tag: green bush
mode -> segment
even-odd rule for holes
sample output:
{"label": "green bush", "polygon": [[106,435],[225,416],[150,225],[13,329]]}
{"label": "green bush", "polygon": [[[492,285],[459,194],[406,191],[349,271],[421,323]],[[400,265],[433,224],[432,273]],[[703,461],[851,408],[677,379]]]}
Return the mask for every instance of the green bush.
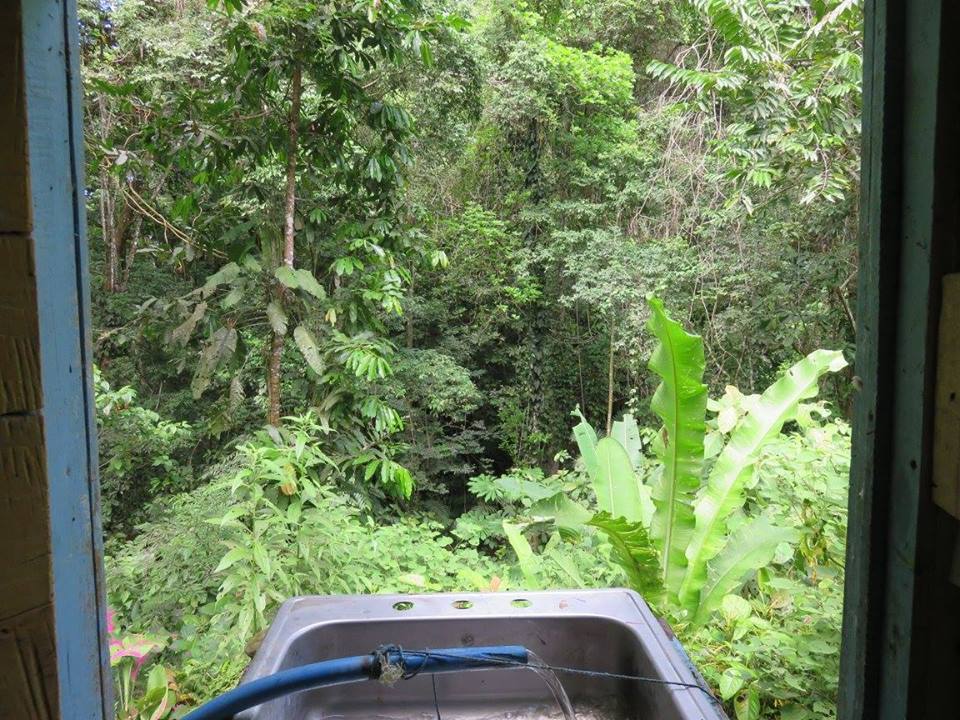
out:
{"label": "green bush", "polygon": [[95,370],[95,398],[100,460],[101,511],[104,527],[109,531],[129,528],[149,501],[158,494],[188,490],[192,480],[192,470],[189,464],[189,453],[192,446],[192,433],[189,423],[167,421],[157,413],[138,404],[136,391],[130,385],[115,389]]}
{"label": "green bush", "polygon": [[750,490],[750,501],[772,513],[780,523],[796,527],[803,535],[795,553],[782,554],[739,595],[725,598],[717,621],[682,637],[685,646],[708,681],[732,704],[738,720],[764,717],[786,720],[836,718],[843,597],[843,573],[850,446],[849,426],[838,421],[812,426],[779,439],[767,446],[757,467],[756,485]]}
{"label": "green bush", "polygon": [[107,569],[110,604],[130,632],[166,632],[176,637],[167,653],[185,693],[197,702],[232,684],[242,668],[244,643],[268,624],[281,601],[301,594],[372,593],[486,589],[499,586],[508,569],[503,563],[464,544],[460,548],[440,523],[418,515],[377,519],[361,510],[362,505],[350,494],[336,465],[325,455],[316,439],[278,443],[265,436],[240,448],[231,464],[219,469],[224,479],[153,505],[133,541],[113,540],[108,546]]}

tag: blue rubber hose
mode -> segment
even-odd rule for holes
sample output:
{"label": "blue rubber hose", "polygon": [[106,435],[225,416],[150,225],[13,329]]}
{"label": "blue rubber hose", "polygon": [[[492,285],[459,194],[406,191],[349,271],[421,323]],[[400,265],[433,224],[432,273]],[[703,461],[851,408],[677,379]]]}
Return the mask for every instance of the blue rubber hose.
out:
{"label": "blue rubber hose", "polygon": [[521,646],[491,646],[471,648],[455,648],[426,651],[415,651],[387,648],[380,652],[313,663],[286,670],[243,684],[232,690],[217,697],[185,716],[184,720],[229,720],[237,713],[276,698],[304,690],[379,678],[384,664],[402,667],[404,679],[419,674],[432,674],[496,668],[516,664],[527,664],[529,651]]}

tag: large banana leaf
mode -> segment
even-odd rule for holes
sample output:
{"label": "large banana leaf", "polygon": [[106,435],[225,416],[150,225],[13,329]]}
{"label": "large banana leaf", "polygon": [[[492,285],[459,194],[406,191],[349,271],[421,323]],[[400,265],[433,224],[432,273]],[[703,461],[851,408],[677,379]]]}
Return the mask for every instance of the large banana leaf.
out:
{"label": "large banana leaf", "polygon": [[[642,463],[642,443],[636,421],[631,414],[625,414],[622,420],[614,422],[611,435],[597,452],[599,444],[596,432],[578,409],[574,412],[582,420],[573,430],[581,454],[581,458],[591,480],[601,510],[609,512],[613,517],[624,516],[631,520],[641,519],[645,527],[649,527],[654,510],[650,488],[642,483],[638,471]],[[627,472],[620,453],[614,447],[610,440],[614,440],[625,452],[633,472]]]}
{"label": "large banana leaf", "polygon": [[595,451],[597,465],[596,474],[591,478],[599,509],[614,518],[624,518],[630,522],[643,522],[644,506],[632,463],[624,448],[613,437],[606,437],[597,442]]}
{"label": "large banana leaf", "polygon": [[650,298],[648,302],[652,312],[649,327],[659,341],[648,365],[662,380],[651,401],[651,408],[661,419],[663,427],[656,449],[663,466],[652,490],[652,498],[655,506],[650,535],[661,544],[661,580],[668,593],[677,594],[687,567],[687,545],[695,526],[692,502],[700,486],[704,451],[704,440],[707,391],[702,381],[705,365],[702,339],[683,330],[682,326],[667,315],[660,299]]}
{"label": "large banana leaf", "polygon": [[583,525],[587,523],[593,515],[590,511],[575,501],[569,498],[566,493],[561,491],[532,504],[528,511],[529,515],[535,519],[547,517],[552,517],[555,525],[565,536],[574,536],[582,531]]}
{"label": "large banana leaf", "polygon": [[643,448],[638,425],[632,413],[626,413],[621,420],[613,421],[611,436],[621,444],[629,457],[634,470],[639,471],[643,460],[642,453]]}
{"label": "large banana leaf", "polygon": [[766,518],[757,518],[748,522],[728,538],[723,550],[709,564],[706,583],[701,590],[700,601],[694,619],[695,624],[703,624],[720,605],[724,596],[738,590],[746,574],[770,564],[778,545],[784,542],[795,543],[799,535],[795,529],[775,527]]}
{"label": "large banana leaf", "polygon": [[506,536],[517,557],[526,585],[526,589],[535,590],[541,587],[539,560],[533,551],[520,526],[504,520],[502,526]]}
{"label": "large banana leaf", "polygon": [[639,497],[641,519],[645,528],[649,530],[655,509],[652,497],[652,487],[644,483],[642,478],[645,462],[643,447],[638,425],[632,413],[625,413],[622,419],[613,423],[611,436],[621,444],[629,457],[634,471],[634,480],[637,486]]}
{"label": "large banana leaf", "polygon": [[819,378],[828,371],[838,371],[847,365],[840,351],[817,350],[797,363],[763,393],[755,408],[745,417],[734,431],[712,470],[704,493],[697,502],[695,510],[696,525],[686,551],[688,570],[679,589],[679,601],[693,612],[699,603],[700,592],[707,580],[707,563],[721,551],[725,543],[727,518],[744,503],[743,489],[751,477],[759,451],[765,442],[779,433],[784,423],[795,415],[799,402],[817,395]]}
{"label": "large banana leaf", "polygon": [[591,478],[595,477],[598,471],[598,463],[596,455],[596,447],[598,440],[597,434],[593,428],[578,408],[574,413],[580,418],[580,422],[574,427],[573,431],[581,456],[582,461],[587,472]]}
{"label": "large banana leaf", "polygon": [[631,586],[650,600],[659,596],[661,589],[659,578],[659,558],[656,550],[650,541],[646,530],[642,524],[637,522],[631,523],[622,518],[614,518],[605,512],[599,512],[588,524],[601,530],[608,538],[614,550],[614,559],[626,574]]}

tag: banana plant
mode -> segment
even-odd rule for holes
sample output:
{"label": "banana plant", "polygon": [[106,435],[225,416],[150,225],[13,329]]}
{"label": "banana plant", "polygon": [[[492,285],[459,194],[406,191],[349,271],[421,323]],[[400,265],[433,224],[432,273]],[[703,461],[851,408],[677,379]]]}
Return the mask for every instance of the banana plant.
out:
{"label": "banana plant", "polygon": [[712,608],[702,608],[704,600],[715,596],[704,596],[703,591],[712,570],[711,561],[744,565],[743,573],[769,563],[778,544],[789,539],[782,530],[776,531],[759,519],[751,521],[740,533],[744,536],[755,532],[755,540],[766,539],[762,552],[752,543],[742,547],[743,558],[738,561],[730,555],[737,549],[727,531],[728,518],[744,504],[744,488],[750,483],[760,451],[765,443],[779,434],[784,424],[796,416],[801,402],[817,395],[819,378],[827,372],[836,372],[847,365],[840,351],[817,350],[798,362],[763,393],[753,410],[745,416],[733,431],[712,469],[694,509],[695,526],[686,549],[687,568],[677,594],[680,605],[700,617]]}
{"label": "banana plant", "polygon": [[584,522],[586,526],[600,530],[610,541],[615,561],[624,571],[630,583],[650,600],[661,594],[661,582],[658,577],[659,557],[647,534],[655,511],[650,488],[640,480],[639,471],[643,456],[639,430],[632,415],[628,414],[612,425],[610,437],[598,439],[596,433],[580,412],[576,411],[581,421],[573,430],[597,500],[598,513]]}
{"label": "banana plant", "polygon": [[623,419],[613,422],[610,437],[599,439],[595,431],[578,409],[573,413],[581,419],[573,430],[583,464],[591,481],[599,510],[607,513],[613,518],[623,517],[632,522],[640,522],[649,527],[654,511],[654,504],[651,497],[651,488],[641,481],[639,474],[643,463],[643,448],[638,426],[632,414],[625,414]]}
{"label": "banana plant", "polygon": [[656,567],[662,596],[695,624],[703,624],[719,606],[724,596],[737,590],[748,574],[770,563],[779,545],[797,541],[795,530],[776,527],[763,517],[746,519],[732,533],[728,521],[744,507],[744,493],[763,445],[781,432],[783,425],[796,416],[802,402],[816,395],[820,376],[841,369],[847,364],[839,351],[817,350],[798,362],[761,395],[752,411],[739,422],[705,480],[703,476],[707,394],[703,379],[705,366],[702,338],[688,333],[667,315],[661,300],[650,298],[650,329],[659,341],[648,366],[662,380],[650,404],[663,423],[653,447],[661,465],[652,473],[649,488],[638,475],[642,452],[634,459],[624,443],[633,447],[640,439],[628,430],[632,417],[601,440],[583,418],[573,431],[593,485],[600,514],[587,523],[602,530],[610,539],[618,561],[640,591],[655,592],[650,579],[651,557],[658,557]]}
{"label": "banana plant", "polygon": [[666,314],[662,301],[652,297],[648,302],[652,312],[648,326],[659,341],[647,366],[663,380],[651,398],[651,409],[662,419],[663,427],[653,447],[662,464],[655,477],[652,495],[655,508],[650,535],[661,547],[661,582],[668,593],[677,594],[687,568],[686,549],[695,526],[693,507],[694,497],[700,486],[704,452],[705,418],[707,399],[707,387],[702,381],[705,368],[704,350],[701,338],[686,331]]}

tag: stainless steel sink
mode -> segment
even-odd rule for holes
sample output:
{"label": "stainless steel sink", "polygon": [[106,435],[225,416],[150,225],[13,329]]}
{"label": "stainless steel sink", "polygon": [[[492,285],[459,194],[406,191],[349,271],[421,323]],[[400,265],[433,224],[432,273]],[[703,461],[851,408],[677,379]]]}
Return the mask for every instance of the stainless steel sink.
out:
{"label": "stainless steel sink", "polygon": [[[411,650],[511,644],[525,646],[548,664],[692,683],[703,682],[674,638],[635,592],[618,590],[412,595],[316,596],[293,598],[283,605],[241,683],[302,664],[371,652],[381,645],[396,644]],[[274,700],[236,716],[239,720],[336,720],[436,717],[431,677],[421,676],[388,687],[373,681],[312,690]],[[699,689],[562,673],[558,675],[575,708],[604,706],[604,716],[650,720],[721,720],[725,717],[718,704]],[[549,689],[537,673],[518,669],[497,669],[435,676],[437,699],[443,720],[482,718],[516,712],[536,706],[555,707]]]}

